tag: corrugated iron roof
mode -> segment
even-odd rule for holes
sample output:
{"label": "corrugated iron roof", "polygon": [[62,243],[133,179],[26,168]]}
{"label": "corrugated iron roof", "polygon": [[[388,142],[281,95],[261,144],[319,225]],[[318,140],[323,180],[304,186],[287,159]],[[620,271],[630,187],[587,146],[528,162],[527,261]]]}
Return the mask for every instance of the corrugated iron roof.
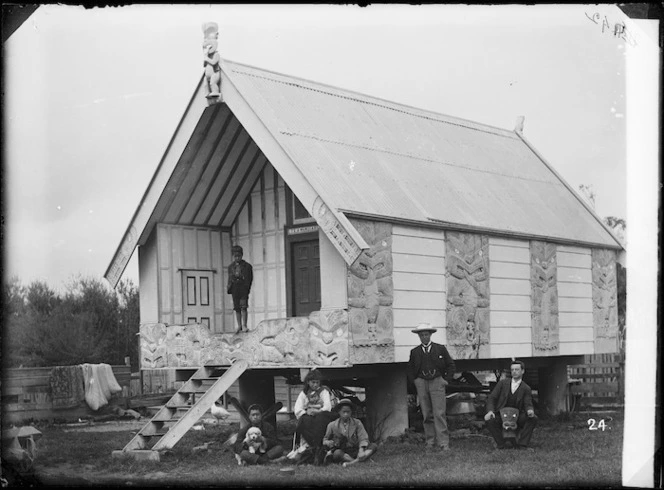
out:
{"label": "corrugated iron roof", "polygon": [[406,106],[365,95],[232,62],[225,61],[224,70],[253,110],[315,188],[325,189],[328,205],[347,212],[423,222],[434,222],[519,235],[534,236],[615,247],[620,245],[572,191],[515,132]]}
{"label": "corrugated iron roof", "polygon": [[[275,141],[288,157],[327,206],[348,215],[363,216],[420,224],[618,248],[623,248],[595,215],[519,133],[403,105],[330,86],[223,60],[223,74],[269,135],[269,142]],[[136,246],[144,243],[157,222],[189,225],[230,226],[264,165],[276,155],[265,154],[226,103],[205,107],[203,86],[200,82],[104,276],[115,286]]]}

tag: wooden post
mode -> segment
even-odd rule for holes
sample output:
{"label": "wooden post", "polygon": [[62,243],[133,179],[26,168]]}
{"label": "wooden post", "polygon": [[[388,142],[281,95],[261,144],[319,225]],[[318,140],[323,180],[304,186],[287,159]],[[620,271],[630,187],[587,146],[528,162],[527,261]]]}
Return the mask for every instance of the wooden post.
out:
{"label": "wooden post", "polygon": [[407,396],[406,375],[405,368],[399,365],[386,364],[381,367],[380,376],[366,379],[366,389],[367,429],[372,437],[379,440],[384,440],[390,436],[403,434],[408,426],[408,415]]}
{"label": "wooden post", "polygon": [[566,410],[566,403],[565,399],[567,391],[568,377],[566,359],[554,358],[550,358],[550,363],[548,367],[540,368],[538,373],[539,375],[539,385],[538,389],[540,408],[545,410],[550,415],[557,415]]}

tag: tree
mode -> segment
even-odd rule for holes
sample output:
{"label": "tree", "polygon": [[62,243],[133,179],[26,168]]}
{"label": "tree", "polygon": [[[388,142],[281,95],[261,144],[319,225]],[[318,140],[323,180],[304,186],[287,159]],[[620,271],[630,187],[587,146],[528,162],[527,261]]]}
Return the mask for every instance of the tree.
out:
{"label": "tree", "polygon": [[119,352],[123,352],[125,356],[129,356],[131,365],[135,367],[139,367],[139,350],[137,334],[139,333],[140,320],[139,299],[139,290],[130,279],[122,279],[115,290],[119,298],[119,331],[116,339],[118,343],[116,347]]}
{"label": "tree", "polygon": [[138,290],[130,281],[122,281],[117,291],[110,289],[107,284],[97,279],[80,277],[70,282],[64,295],[59,295],[43,282],[35,281],[25,288],[16,277],[5,284],[3,317],[4,329],[5,362],[10,366],[45,366],[77,364],[86,362],[93,363],[123,364],[125,356],[129,356],[134,366],[138,366],[138,348],[136,334],[139,328],[139,313]]}

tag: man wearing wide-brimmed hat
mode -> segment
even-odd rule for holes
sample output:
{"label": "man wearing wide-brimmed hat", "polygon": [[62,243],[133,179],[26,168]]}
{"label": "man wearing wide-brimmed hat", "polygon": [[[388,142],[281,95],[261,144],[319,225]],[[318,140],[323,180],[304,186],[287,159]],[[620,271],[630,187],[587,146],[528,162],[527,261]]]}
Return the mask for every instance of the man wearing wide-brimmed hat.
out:
{"label": "man wearing wide-brimmed hat", "polygon": [[449,450],[449,433],[446,418],[446,386],[453,377],[455,370],[455,364],[444,345],[431,342],[431,335],[438,330],[427,323],[420,323],[412,332],[419,335],[421,344],[411,350],[408,368],[408,380],[415,385],[423,417],[423,423],[427,448],[439,448],[443,450]]}

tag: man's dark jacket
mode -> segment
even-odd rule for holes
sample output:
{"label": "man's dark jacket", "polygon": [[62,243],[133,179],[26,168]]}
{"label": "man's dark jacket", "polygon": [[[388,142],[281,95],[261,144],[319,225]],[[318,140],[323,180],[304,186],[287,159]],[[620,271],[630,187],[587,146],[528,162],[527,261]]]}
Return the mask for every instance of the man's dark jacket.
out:
{"label": "man's dark jacket", "polygon": [[[487,399],[487,412],[490,411],[496,412],[506,406],[507,399],[511,392],[511,378],[507,378],[499,381],[490,394]],[[532,389],[522,380],[515,393],[516,397],[516,408],[518,408],[520,412],[524,412],[530,409],[533,409],[532,396]]]}
{"label": "man's dark jacket", "polygon": [[[430,352],[435,366],[438,371],[448,382],[452,380],[455,372],[455,364],[445,346],[432,342]],[[410,351],[410,357],[408,365],[408,381],[412,383],[419,375],[422,359],[425,355],[421,344]]]}
{"label": "man's dark jacket", "polygon": [[237,436],[234,446],[234,452],[239,455],[243,449],[243,442],[250,427],[257,427],[261,429],[262,436],[265,438],[267,447],[268,450],[279,444],[276,434],[276,432],[272,425],[262,420],[258,425],[248,425],[241,429]]}

